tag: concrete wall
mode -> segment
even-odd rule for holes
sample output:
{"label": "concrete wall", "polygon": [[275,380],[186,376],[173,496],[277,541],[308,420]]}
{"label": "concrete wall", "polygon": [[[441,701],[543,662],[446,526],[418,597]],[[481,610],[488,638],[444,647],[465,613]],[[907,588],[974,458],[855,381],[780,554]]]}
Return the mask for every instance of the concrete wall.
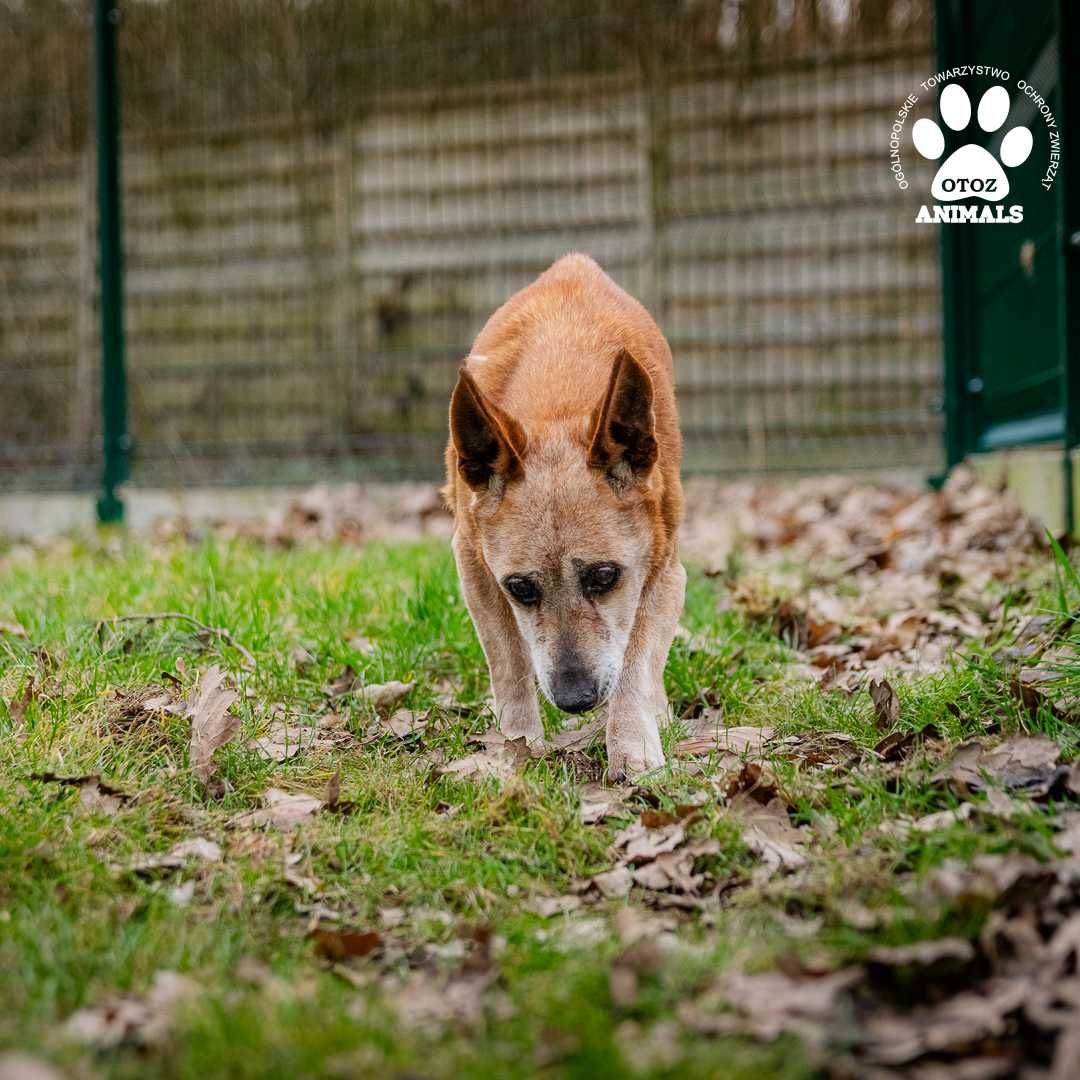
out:
{"label": "concrete wall", "polygon": [[[970,456],[969,461],[981,481],[989,485],[1007,488],[1027,512],[1039,520],[1056,536],[1064,534],[1067,527],[1066,490],[1062,446],[1020,448]],[[1073,507],[1080,509],[1080,449],[1071,453],[1072,465]],[[1080,522],[1073,520],[1073,532],[1077,533]]]}

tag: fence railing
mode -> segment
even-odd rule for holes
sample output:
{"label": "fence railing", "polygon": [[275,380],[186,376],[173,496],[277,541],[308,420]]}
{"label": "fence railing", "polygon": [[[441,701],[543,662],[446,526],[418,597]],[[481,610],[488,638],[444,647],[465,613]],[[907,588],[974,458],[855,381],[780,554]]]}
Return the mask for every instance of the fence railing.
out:
{"label": "fence railing", "polygon": [[[129,119],[122,130],[127,352],[135,482],[146,485],[303,481],[349,475],[436,476],[450,386],[471,340],[495,306],[568,250],[586,250],[653,311],[674,348],[689,471],[934,468],[940,463],[941,334],[936,232],[913,222],[916,202],[897,191],[884,145],[896,107],[932,66],[928,27],[899,41],[808,50],[772,61],[672,64],[659,74],[639,69],[372,93],[336,118],[300,113],[158,129]],[[100,442],[94,172],[90,148],[79,152],[10,154],[0,161],[0,390],[25,404],[12,428],[0,432],[0,486],[84,487],[97,481]]]}

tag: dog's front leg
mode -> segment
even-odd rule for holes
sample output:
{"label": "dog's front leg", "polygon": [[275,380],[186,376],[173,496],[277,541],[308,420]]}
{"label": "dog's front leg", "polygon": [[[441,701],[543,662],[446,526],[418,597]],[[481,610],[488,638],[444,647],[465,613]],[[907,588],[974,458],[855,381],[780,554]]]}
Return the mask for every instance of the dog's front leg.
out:
{"label": "dog's front leg", "polygon": [[500,731],[509,738],[524,736],[530,744],[543,738],[543,729],[536,695],[535,677],[529,656],[508,604],[489,571],[459,532],[454,534],[453,548],[465,601],[477,631],[488,665],[496,715]]}
{"label": "dog's front leg", "polygon": [[660,739],[659,724],[667,719],[669,710],[663,677],[669,651],[683,607],[686,576],[684,568],[674,557],[653,583],[647,595],[643,595],[640,613],[628,646],[621,677],[607,705],[606,722],[606,742],[608,754],[608,774],[611,779],[632,778],[664,765],[665,761]]}

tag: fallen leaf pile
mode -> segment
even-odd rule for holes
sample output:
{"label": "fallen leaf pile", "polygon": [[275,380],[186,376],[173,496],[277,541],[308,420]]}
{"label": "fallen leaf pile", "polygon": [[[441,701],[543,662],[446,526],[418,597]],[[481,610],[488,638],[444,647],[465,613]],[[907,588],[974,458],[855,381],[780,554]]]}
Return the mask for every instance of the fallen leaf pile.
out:
{"label": "fallen leaf pile", "polygon": [[336,727],[312,726],[303,723],[297,718],[287,714],[283,706],[277,706],[272,711],[270,723],[262,733],[248,742],[249,748],[256,750],[267,760],[279,763],[292,759],[303,751],[329,751],[346,748],[351,739],[348,731]]}
{"label": "fallen leaf pile", "polygon": [[377,982],[385,1001],[393,1009],[402,1025],[434,1038],[447,1026],[469,1029],[478,1026],[489,1013],[506,1017],[513,1014],[513,1004],[499,988],[500,974],[495,961],[504,944],[487,925],[456,924],[449,940],[416,942],[389,932],[399,925],[404,913],[386,908],[382,931],[318,926],[310,934],[316,956],[329,963],[331,970],[350,984],[361,988]]}
{"label": "fallen leaf pile", "polygon": [[1015,646],[1000,650],[995,655],[1011,676],[1010,688],[1014,697],[1020,700],[1032,715],[1043,706],[1060,721],[1073,722],[1080,716],[1080,699],[1070,684],[1067,673],[1075,672],[1080,665],[1080,644],[1071,640],[1063,641],[1059,638],[1075,624],[1074,614],[1061,619],[1039,616],[1031,620],[1020,632]]}
{"label": "fallen leaf pile", "polygon": [[[780,486],[746,481],[721,485],[692,478],[687,481],[683,548],[718,571],[740,537],[761,553],[781,549],[810,563],[825,560],[845,567],[845,573],[868,570],[870,562],[878,571],[925,572],[932,567],[966,576],[964,570],[981,576],[1011,570],[1029,552],[1046,550],[1041,529],[1022,513],[1011,496],[979,485],[970,469],[955,468],[941,491],[929,492],[917,488],[864,483],[847,476],[819,476]],[[714,528],[719,521],[730,522],[730,533]]]}
{"label": "fallen leaf pile", "polygon": [[746,1033],[766,1041],[790,1031],[819,1053],[829,1050],[832,1075],[1001,1077],[1024,1075],[1066,1079],[1080,1074],[1080,860],[1069,858],[1045,864],[1022,854],[978,857],[973,867],[946,865],[915,891],[922,905],[966,903],[991,907],[977,940],[946,938],[872,949],[863,964],[831,971],[783,970],[752,974],[736,971],[723,975],[709,991],[680,1009],[681,1020],[700,1034]]}
{"label": "fallen leaf pile", "polygon": [[[780,739],[772,727],[715,727],[709,734],[695,735],[678,744],[675,752],[688,757],[710,756],[710,775],[721,784],[727,776],[729,804],[733,790],[757,783],[756,796],[763,803],[762,790],[776,794],[762,769],[779,760],[799,765],[799,785],[805,795],[823,791],[828,785],[847,784],[850,776],[871,773],[880,778],[907,776],[909,780],[925,778],[930,784],[963,799],[985,795],[998,817],[1019,805],[1008,796],[1022,796],[1042,802],[1051,797],[1080,797],[1080,764],[1060,765],[1061,747],[1046,735],[1015,735],[1002,740],[991,737],[974,737],[950,749],[936,726],[930,723],[919,729],[893,730],[871,748],[859,748],[852,737],[842,732],[809,731]],[[888,728],[898,708],[895,690],[887,683],[872,683],[868,690],[880,723]]]}
{"label": "fallen leaf pile", "polygon": [[[347,484],[335,487],[318,486],[271,513],[266,519],[226,522],[222,526],[225,531],[279,546],[286,547],[304,543],[333,541],[358,544],[376,540],[391,542],[410,542],[423,535],[450,536],[452,529],[452,520],[436,486],[418,482],[381,486],[373,484]],[[188,533],[192,527],[186,520],[174,519],[160,522],[158,528],[161,533]]]}
{"label": "fallen leaf pile", "polygon": [[[751,880],[740,874],[716,874],[714,858],[723,850],[720,842],[694,828],[704,815],[707,797],[703,791],[697,802],[676,805],[673,810],[647,809],[614,836],[611,848],[614,863],[611,868],[574,882],[573,893],[583,903],[626,898],[636,887],[640,899],[657,908],[700,910],[718,907],[722,896]],[[743,760],[738,771],[728,776],[717,793],[727,816],[739,825],[744,844],[761,866],[755,880],[802,869],[807,863],[808,831],[792,825],[788,805],[760,765]],[[637,789],[613,789],[590,783],[581,789],[581,817],[587,824],[627,814],[627,802],[638,794]],[[546,917],[580,907],[570,897],[542,898],[534,902],[532,910]]]}
{"label": "fallen leaf pile", "polygon": [[1080,766],[1069,767],[1058,765],[1061,750],[1057,743],[1043,735],[1013,737],[991,746],[981,739],[973,739],[959,746],[947,764],[938,773],[936,778],[961,795],[997,788],[1039,799],[1067,790],[1080,795]]}
{"label": "fallen leaf pile", "polygon": [[[808,672],[826,685],[852,685],[864,675],[899,669],[926,671],[941,667],[956,644],[989,636],[1001,611],[987,606],[986,585],[1011,579],[1046,555],[1045,537],[1038,525],[1022,513],[1010,496],[979,485],[967,468],[955,469],[940,492],[862,483],[843,477],[814,477],[783,487],[743,482],[719,486],[712,482],[688,481],[682,548],[685,558],[704,564],[711,573],[726,574],[730,556],[741,546],[753,574],[732,580],[730,603],[755,619],[768,620],[781,639],[804,656]],[[819,568],[817,581],[795,580],[784,567],[789,562]]]}

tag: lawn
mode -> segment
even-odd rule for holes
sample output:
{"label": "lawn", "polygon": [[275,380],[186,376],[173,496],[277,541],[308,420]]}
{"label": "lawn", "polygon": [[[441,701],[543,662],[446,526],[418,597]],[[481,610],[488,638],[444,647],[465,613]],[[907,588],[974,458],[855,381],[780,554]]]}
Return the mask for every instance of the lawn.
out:
{"label": "lawn", "polygon": [[[629,787],[603,787],[603,738],[557,739],[573,722],[547,714],[551,745],[542,756],[491,736],[484,665],[444,540],[356,546],[331,540],[288,547],[225,534],[165,538],[110,534],[0,550],[0,971],[0,1049],[24,1051],[77,1076],[398,1077],[919,1075],[917,1068],[966,1062],[976,1076],[1015,1075],[1020,1063],[1064,1068],[1077,1009],[1075,947],[1062,935],[1080,916],[1075,714],[1078,581],[1064,555],[1037,549],[1014,572],[979,585],[977,601],[939,603],[954,621],[979,621],[924,670],[867,645],[866,626],[822,630],[803,598],[854,603],[856,571],[776,547],[765,565],[748,549],[729,553],[721,569],[692,562],[684,624],[666,673],[676,719],[664,735],[672,766]],[[240,725],[200,775],[188,745],[223,673],[219,702]],[[115,619],[176,612],[188,619]]]}

